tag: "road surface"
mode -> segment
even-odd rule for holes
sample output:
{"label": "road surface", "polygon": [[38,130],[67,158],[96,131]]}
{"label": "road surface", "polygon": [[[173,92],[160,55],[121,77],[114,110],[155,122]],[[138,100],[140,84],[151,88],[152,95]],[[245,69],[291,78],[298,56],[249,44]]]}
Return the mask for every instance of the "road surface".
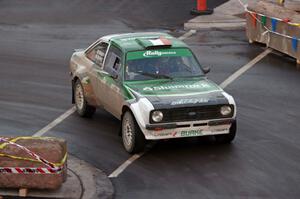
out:
{"label": "road surface", "polygon": [[[300,71],[296,69],[294,60],[279,53],[271,53],[260,61],[224,89],[236,98],[238,109],[238,135],[232,145],[218,146],[206,139],[184,139],[157,142],[150,150],[127,168],[117,177],[111,179],[115,187],[115,198],[229,198],[300,198],[300,170]],[[0,135],[32,135],[72,107],[70,82],[68,72],[68,62],[73,49],[86,47],[101,36],[112,33],[142,31],[165,31],[177,36],[183,35],[182,24],[191,17],[188,12],[195,5],[193,0],[167,0],[163,1],[129,0],[92,1],[82,0],[47,0],[43,1],[35,0],[20,1],[12,0],[0,0],[0,111]],[[118,134],[119,122],[104,110],[98,110],[93,119],[83,119],[73,114],[47,133],[46,136],[59,136],[67,139],[70,153],[92,164],[109,175],[130,157],[123,149],[121,140]],[[264,45],[249,45],[243,31],[202,31],[184,40],[190,45],[202,64],[212,68],[209,78],[220,83],[265,50]],[[210,1],[210,7],[215,7],[225,1]]]}

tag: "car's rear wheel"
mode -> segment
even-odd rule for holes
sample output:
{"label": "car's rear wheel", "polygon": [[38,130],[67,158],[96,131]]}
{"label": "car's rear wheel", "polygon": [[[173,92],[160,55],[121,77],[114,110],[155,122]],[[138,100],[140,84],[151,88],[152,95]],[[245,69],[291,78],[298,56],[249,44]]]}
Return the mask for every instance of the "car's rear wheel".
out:
{"label": "car's rear wheel", "polygon": [[216,135],[215,134],[215,139],[217,143],[222,144],[226,144],[231,143],[234,139],[236,135],[236,130],[237,126],[236,121],[234,121],[231,126],[230,129],[229,133],[228,134]]}
{"label": "car's rear wheel", "polygon": [[78,114],[82,117],[92,117],[96,110],[96,108],[92,106],[88,105],[88,104],[85,98],[84,94],[84,90],[82,85],[79,79],[75,82],[74,89],[74,95],[76,109]]}
{"label": "car's rear wheel", "polygon": [[146,142],[144,135],[140,129],[134,117],[130,111],[126,111],[122,118],[122,138],[124,147],[127,152],[132,154],[140,152],[144,150]]}

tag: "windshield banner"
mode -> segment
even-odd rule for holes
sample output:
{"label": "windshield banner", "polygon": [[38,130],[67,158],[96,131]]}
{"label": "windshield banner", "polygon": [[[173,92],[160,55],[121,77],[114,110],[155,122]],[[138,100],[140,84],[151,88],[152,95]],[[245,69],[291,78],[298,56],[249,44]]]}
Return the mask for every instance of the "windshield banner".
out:
{"label": "windshield banner", "polygon": [[186,49],[160,49],[156,50],[148,50],[144,51],[128,52],[127,56],[127,60],[132,60],[150,58],[166,57],[183,56],[192,56],[192,54],[190,50]]}

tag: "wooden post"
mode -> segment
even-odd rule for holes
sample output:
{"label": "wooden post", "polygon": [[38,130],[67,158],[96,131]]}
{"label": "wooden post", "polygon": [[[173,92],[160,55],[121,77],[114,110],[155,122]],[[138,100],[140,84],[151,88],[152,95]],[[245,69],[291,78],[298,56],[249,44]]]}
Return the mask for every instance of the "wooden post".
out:
{"label": "wooden post", "polygon": [[286,0],[278,0],[278,2],[280,5],[284,5],[285,1]]}
{"label": "wooden post", "polygon": [[27,197],[28,193],[28,189],[24,188],[20,188],[19,191],[19,196],[22,197]]}

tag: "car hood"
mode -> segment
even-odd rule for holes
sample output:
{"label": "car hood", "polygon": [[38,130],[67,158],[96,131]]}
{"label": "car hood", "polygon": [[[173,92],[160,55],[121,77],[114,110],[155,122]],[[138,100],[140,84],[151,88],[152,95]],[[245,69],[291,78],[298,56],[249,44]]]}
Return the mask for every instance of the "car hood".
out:
{"label": "car hood", "polygon": [[126,82],[125,85],[129,91],[134,95],[138,95],[138,97],[146,97],[153,105],[155,109],[171,108],[180,107],[186,107],[199,106],[219,104],[228,104],[228,100],[223,94],[223,90],[217,85],[208,79],[203,77],[193,78],[166,80],[158,80],[138,81]]}

